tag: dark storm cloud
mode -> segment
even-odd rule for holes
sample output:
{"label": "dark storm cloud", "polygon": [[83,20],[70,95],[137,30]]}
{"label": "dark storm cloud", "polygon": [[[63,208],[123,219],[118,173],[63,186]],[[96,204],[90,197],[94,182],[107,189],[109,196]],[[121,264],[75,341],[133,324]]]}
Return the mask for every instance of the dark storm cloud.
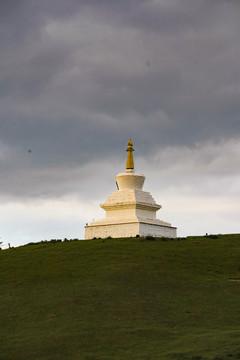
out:
{"label": "dark storm cloud", "polygon": [[0,87],[0,98],[11,96],[17,99],[24,99],[27,101],[39,95],[47,89],[48,85],[54,77],[55,73],[60,71],[62,69],[67,58],[67,54],[60,49],[56,48],[55,49],[49,48],[51,49],[45,49],[39,54],[37,54],[27,61],[21,64],[2,77]]}
{"label": "dark storm cloud", "polygon": [[[235,1],[178,0],[146,1],[92,1],[34,0],[1,2],[0,15],[0,146],[5,155],[0,160],[1,172],[1,192],[18,194],[23,193],[32,176],[36,182],[25,191],[34,194],[54,192],[54,183],[61,173],[72,167],[84,166],[91,161],[107,159],[120,151],[130,136],[135,138],[141,154],[153,153],[162,147],[187,145],[191,148],[195,143],[220,138],[239,137],[240,125],[239,113],[240,73],[239,7]],[[60,190],[68,192],[67,177],[63,177],[64,184]],[[26,175],[18,176],[19,182],[14,181],[14,172]],[[46,181],[41,181],[40,168]],[[47,184],[52,181],[52,185],[47,191]]]}
{"label": "dark storm cloud", "polygon": [[6,44],[10,40],[20,40],[24,37],[32,36],[34,34],[50,19],[54,18],[65,19],[74,14],[79,8],[80,2],[76,0],[69,0],[67,3],[63,0],[53,0],[49,1],[45,0],[41,0],[41,2],[34,0],[24,0],[20,1],[16,0],[11,0],[7,1],[1,1],[0,6],[0,14],[1,28],[4,32],[1,32],[1,39],[3,39],[7,34],[8,38],[5,37]]}
{"label": "dark storm cloud", "polygon": [[143,28],[146,30],[159,32],[167,34],[172,34],[178,31],[195,30],[202,27],[204,23],[208,26],[212,24],[209,22],[213,8],[210,2],[200,0],[195,2],[193,7],[190,0],[184,0],[182,1],[153,1],[143,4],[130,12],[126,17],[129,25]]}

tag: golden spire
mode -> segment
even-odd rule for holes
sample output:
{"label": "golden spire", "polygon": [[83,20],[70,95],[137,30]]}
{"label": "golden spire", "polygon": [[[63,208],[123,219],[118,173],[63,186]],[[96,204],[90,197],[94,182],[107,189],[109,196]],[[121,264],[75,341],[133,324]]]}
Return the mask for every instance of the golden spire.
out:
{"label": "golden spire", "polygon": [[126,150],[128,153],[126,165],[126,170],[134,169],[134,165],[133,156],[132,152],[134,151],[133,144],[131,139],[129,139],[128,145]]}

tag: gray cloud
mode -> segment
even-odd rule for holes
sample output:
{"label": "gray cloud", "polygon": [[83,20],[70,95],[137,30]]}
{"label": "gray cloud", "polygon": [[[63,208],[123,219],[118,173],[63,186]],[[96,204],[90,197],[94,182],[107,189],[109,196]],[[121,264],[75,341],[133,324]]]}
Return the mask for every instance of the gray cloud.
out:
{"label": "gray cloud", "polygon": [[[214,183],[217,178],[222,185],[228,177],[240,176],[236,172],[238,151],[230,151],[239,143],[240,121],[239,117],[240,73],[239,5],[237,1],[206,0],[102,1],[53,0],[36,2],[32,0],[12,1],[0,3],[0,171],[0,194],[2,199],[53,198],[72,194],[82,201],[90,198],[107,196],[115,174],[124,167],[125,155],[124,148],[130,135],[135,141],[137,159],[150,178],[162,179],[162,186],[167,192],[169,181],[174,188],[179,186],[184,194],[184,183],[191,193],[203,194],[206,187],[209,195],[220,196],[220,192],[212,187],[207,187],[208,181]],[[186,179],[199,170],[204,174],[203,186],[194,179],[195,187]],[[227,155],[221,152],[219,144],[229,144],[223,146]],[[154,162],[154,171],[145,164]],[[149,188],[157,189],[154,179]],[[202,151],[196,151],[196,143]],[[98,174],[98,186],[94,180]]]}

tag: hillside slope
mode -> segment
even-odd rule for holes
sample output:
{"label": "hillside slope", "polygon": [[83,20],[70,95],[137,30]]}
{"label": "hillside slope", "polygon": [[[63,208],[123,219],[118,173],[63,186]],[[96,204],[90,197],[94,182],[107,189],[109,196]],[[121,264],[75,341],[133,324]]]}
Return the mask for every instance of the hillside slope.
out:
{"label": "hillside slope", "polygon": [[240,359],[240,282],[228,280],[240,278],[240,235],[225,235],[217,238],[203,237],[194,237],[181,240],[151,241],[144,239],[122,239],[78,241],[32,245],[0,251],[0,330],[0,360],[77,360],[144,359],[148,360],[171,359]]}

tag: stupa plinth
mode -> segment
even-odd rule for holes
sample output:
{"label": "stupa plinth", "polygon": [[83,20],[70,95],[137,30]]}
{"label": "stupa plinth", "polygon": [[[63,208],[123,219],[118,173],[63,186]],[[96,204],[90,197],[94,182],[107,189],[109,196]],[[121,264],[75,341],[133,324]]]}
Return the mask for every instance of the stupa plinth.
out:
{"label": "stupa plinth", "polygon": [[118,189],[117,191],[113,191],[105,202],[106,203],[100,205],[106,212],[106,218],[98,221],[92,222],[89,226],[85,226],[85,239],[102,238],[112,237],[113,238],[142,236],[171,237],[176,237],[176,228],[171,226],[171,224],[160,220],[156,218],[156,213],[162,206],[157,204],[149,192],[146,192],[142,190],[145,179],[144,175],[136,173],[134,169],[133,152],[134,150],[131,138],[128,143],[127,151],[128,153],[125,172],[119,173],[115,178],[117,183]]}

